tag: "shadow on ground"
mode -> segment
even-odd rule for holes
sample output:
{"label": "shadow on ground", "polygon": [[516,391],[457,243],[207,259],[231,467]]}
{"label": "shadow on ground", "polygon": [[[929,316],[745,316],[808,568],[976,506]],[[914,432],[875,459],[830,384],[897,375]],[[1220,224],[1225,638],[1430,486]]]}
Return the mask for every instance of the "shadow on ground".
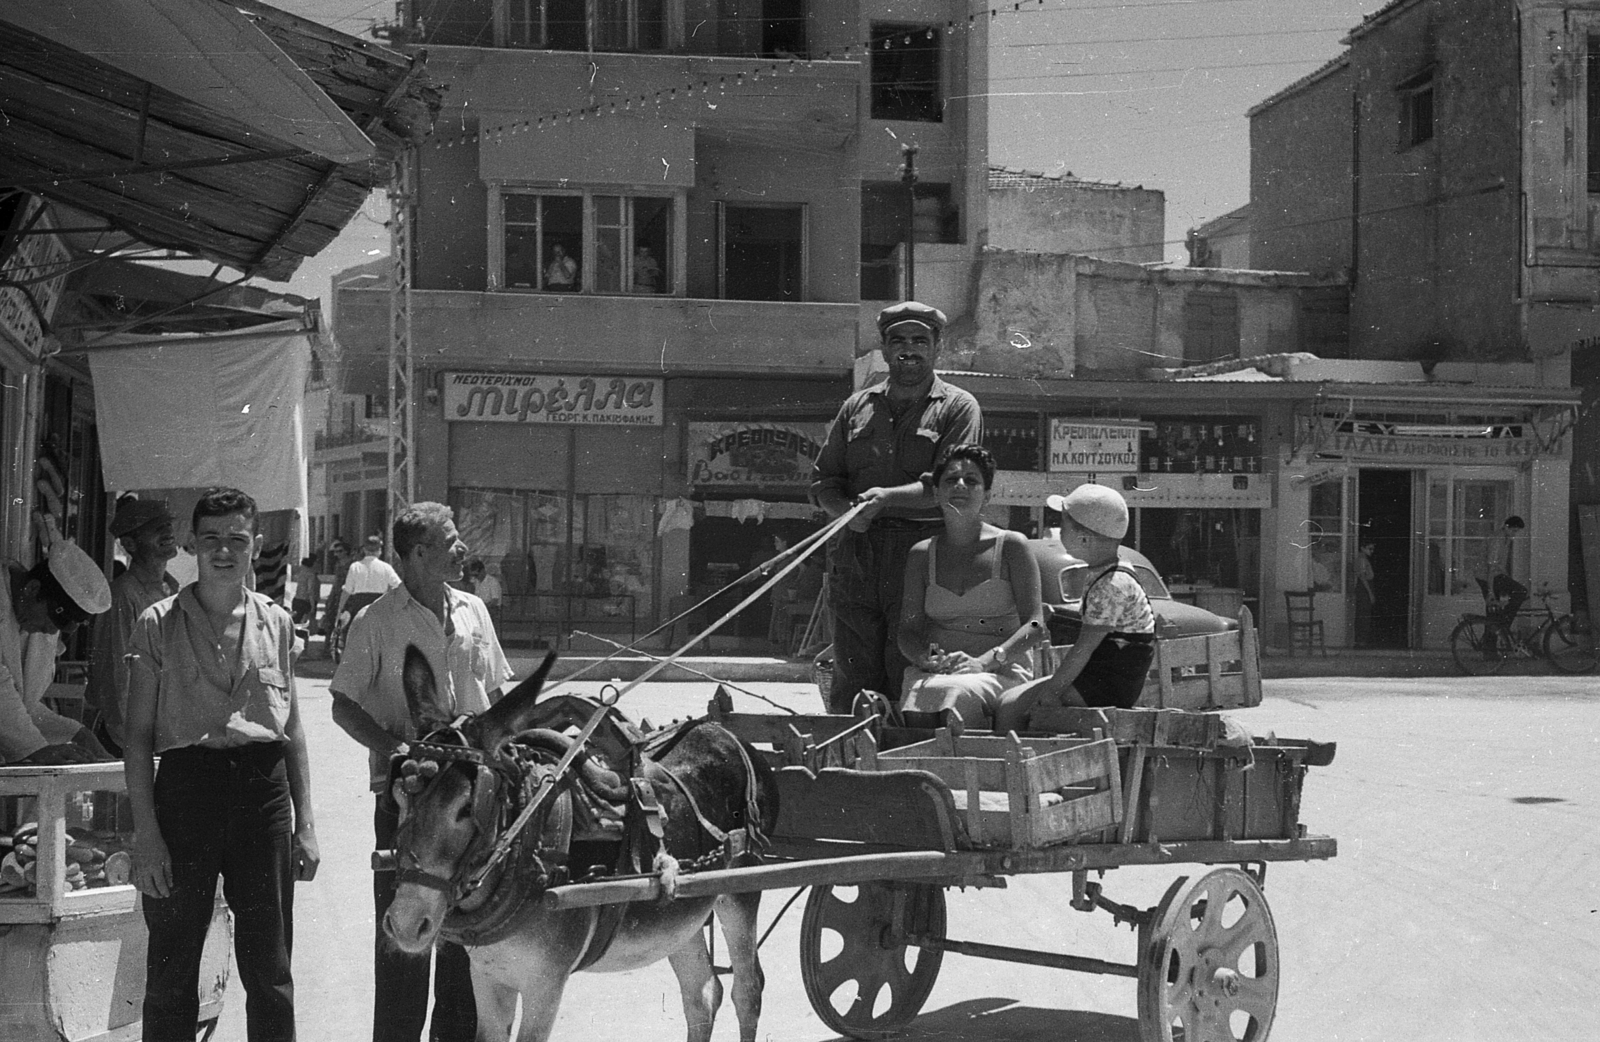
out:
{"label": "shadow on ground", "polygon": [[970,1042],[993,1039],[1008,1042],[1057,1042],[1064,1038],[1080,1042],[1140,1042],[1137,1019],[1101,1013],[1039,1008],[1023,1005],[1009,999],[995,997],[965,1001],[921,1015],[895,1036],[899,1042]]}

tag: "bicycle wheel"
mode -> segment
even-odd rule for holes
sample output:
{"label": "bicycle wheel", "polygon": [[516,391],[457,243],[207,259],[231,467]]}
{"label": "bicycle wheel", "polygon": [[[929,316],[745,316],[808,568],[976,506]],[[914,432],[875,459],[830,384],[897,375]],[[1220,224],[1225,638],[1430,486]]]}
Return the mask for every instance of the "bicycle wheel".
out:
{"label": "bicycle wheel", "polygon": [[1509,650],[1503,629],[1489,625],[1487,619],[1481,616],[1466,616],[1454,629],[1450,638],[1451,651],[1458,668],[1468,675],[1481,676],[1497,673],[1503,668]]}
{"label": "bicycle wheel", "polygon": [[1543,651],[1553,667],[1562,673],[1577,674],[1592,672],[1600,662],[1597,656],[1592,628],[1576,616],[1569,614],[1557,618],[1545,632]]}

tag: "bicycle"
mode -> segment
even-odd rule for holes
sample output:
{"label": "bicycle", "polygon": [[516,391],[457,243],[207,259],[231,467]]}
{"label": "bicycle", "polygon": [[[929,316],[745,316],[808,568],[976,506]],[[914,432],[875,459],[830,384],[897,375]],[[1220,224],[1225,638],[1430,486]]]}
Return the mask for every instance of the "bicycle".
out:
{"label": "bicycle", "polygon": [[[1482,676],[1498,673],[1509,659],[1545,658],[1556,671],[1567,674],[1591,673],[1600,663],[1592,631],[1587,621],[1572,613],[1558,614],[1550,603],[1554,596],[1548,588],[1541,588],[1535,596],[1541,601],[1541,607],[1519,611],[1509,623],[1497,618],[1498,599],[1486,597],[1485,614],[1464,613],[1450,636],[1450,645],[1456,665],[1467,675]],[[1532,628],[1518,630],[1516,619],[1539,619]]]}

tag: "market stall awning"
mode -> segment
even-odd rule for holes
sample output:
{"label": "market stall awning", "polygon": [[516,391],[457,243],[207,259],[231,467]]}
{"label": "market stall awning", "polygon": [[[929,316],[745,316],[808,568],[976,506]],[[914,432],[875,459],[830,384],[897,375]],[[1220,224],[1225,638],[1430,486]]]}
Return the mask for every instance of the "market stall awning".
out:
{"label": "market stall awning", "polygon": [[0,189],[28,190],[97,217],[140,242],[196,255],[252,275],[283,280],[330,242],[376,188],[388,182],[393,161],[405,145],[426,136],[438,103],[437,91],[425,82],[417,60],[249,0],[126,0],[54,0],[0,6],[0,96],[7,100],[0,124]]}

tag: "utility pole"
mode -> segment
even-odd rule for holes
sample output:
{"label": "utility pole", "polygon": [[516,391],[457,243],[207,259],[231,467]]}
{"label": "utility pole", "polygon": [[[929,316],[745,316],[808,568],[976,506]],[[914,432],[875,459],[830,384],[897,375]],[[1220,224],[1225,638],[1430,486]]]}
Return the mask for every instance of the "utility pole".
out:
{"label": "utility pole", "polygon": [[414,436],[415,416],[413,378],[411,307],[412,271],[413,179],[414,151],[408,147],[400,152],[389,188],[391,246],[388,363],[388,392],[387,515],[384,531],[389,533],[398,514],[415,499]]}
{"label": "utility pole", "polygon": [[905,288],[905,300],[915,300],[915,186],[917,179],[914,163],[919,150],[917,144],[902,144],[904,160],[901,170],[901,180],[906,186]]}

